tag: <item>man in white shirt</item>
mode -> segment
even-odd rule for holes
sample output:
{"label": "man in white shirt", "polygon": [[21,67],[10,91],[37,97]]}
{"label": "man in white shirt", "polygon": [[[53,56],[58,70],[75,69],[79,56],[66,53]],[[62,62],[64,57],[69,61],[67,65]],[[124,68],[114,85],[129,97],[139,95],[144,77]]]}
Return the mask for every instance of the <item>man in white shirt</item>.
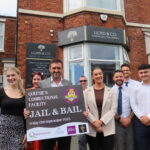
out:
{"label": "man in white shirt", "polygon": [[124,82],[124,76],[122,71],[121,70],[117,70],[114,72],[113,79],[115,83],[115,84],[112,89],[113,89],[116,95],[118,102],[117,113],[115,117],[116,123],[116,150],[134,150],[133,134],[132,121],[133,114],[131,110],[130,101],[129,88],[128,88],[123,84]]}
{"label": "man in white shirt", "polygon": [[124,64],[121,65],[121,69],[123,73],[124,77],[124,85],[128,87],[132,87],[133,89],[133,87],[138,85],[140,82],[135,80],[131,79],[131,76],[132,72],[131,74],[131,69],[129,64],[124,63]]}
{"label": "man in white shirt", "polygon": [[[56,87],[67,86],[72,85],[72,83],[71,82],[67,80],[62,77],[63,71],[63,66],[62,61],[58,59],[55,59],[51,61],[49,68],[50,74],[51,72],[51,77],[46,79],[42,80],[39,85],[41,89],[42,88]],[[42,149],[45,150],[53,150],[56,143],[57,141],[58,146],[58,150],[70,150],[71,137],[70,136],[66,137],[65,137],[50,139],[40,141],[42,142]]]}
{"label": "man in white shirt", "polygon": [[135,116],[134,125],[134,131],[135,145],[135,149],[138,150],[149,150],[150,148],[150,64],[143,64],[138,67],[138,75],[142,82],[141,83],[138,87],[136,87],[131,95],[131,106],[134,113],[136,117]]}

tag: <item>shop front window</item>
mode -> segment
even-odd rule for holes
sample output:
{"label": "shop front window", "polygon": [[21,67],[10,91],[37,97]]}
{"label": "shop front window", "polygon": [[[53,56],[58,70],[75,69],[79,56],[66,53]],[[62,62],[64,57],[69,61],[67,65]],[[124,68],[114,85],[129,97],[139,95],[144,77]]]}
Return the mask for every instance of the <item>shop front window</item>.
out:
{"label": "shop front window", "polygon": [[[112,86],[113,84],[112,78],[113,72],[114,71],[117,69],[119,69],[121,64],[125,62],[129,62],[128,56],[126,52],[123,48],[123,47],[119,45],[101,44],[91,43],[87,43],[85,44],[81,44],[73,46],[66,47],[64,50],[65,64],[66,64],[64,67],[65,72],[64,73],[65,77],[66,77],[73,82],[74,86],[76,84],[78,84],[79,77],[83,75],[87,76],[89,83],[90,86],[92,84],[91,73],[93,68],[95,67],[99,67],[103,70],[104,74],[104,81],[108,86]],[[68,69],[69,67],[69,71],[67,71]]]}

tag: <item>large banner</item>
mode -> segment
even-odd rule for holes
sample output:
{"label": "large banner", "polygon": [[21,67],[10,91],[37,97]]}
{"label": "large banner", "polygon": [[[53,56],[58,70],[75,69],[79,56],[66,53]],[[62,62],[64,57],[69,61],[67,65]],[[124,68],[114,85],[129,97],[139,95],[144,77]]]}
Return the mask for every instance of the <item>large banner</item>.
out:
{"label": "large banner", "polygon": [[60,87],[46,88],[30,90],[26,92],[26,108],[30,111],[30,115],[26,121],[27,129],[27,141],[31,141],[38,140],[54,138],[59,137],[70,136],[80,134],[84,134],[89,132],[87,119],[83,116],[83,112],[85,108],[82,89],[81,86],[77,85],[78,86],[70,86]]}

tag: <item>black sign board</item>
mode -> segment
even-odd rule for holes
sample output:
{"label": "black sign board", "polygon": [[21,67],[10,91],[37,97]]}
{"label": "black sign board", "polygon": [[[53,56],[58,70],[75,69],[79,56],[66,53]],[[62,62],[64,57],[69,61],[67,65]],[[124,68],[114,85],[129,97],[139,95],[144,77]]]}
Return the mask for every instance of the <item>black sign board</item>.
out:
{"label": "black sign board", "polygon": [[60,87],[46,88],[42,88],[31,90],[27,90],[26,95],[26,107],[30,112],[30,113],[29,117],[26,122],[27,128],[27,140],[30,141],[46,139],[60,137],[69,136],[79,134],[83,134],[88,133],[88,121],[83,115],[83,111],[85,111],[85,105],[84,103],[82,87],[79,85],[75,86],[68,86]]}
{"label": "black sign board", "polygon": [[83,27],[74,28],[63,31],[58,33],[59,42],[59,46],[68,45],[73,43],[86,42],[99,42],[103,43],[120,44],[125,44],[124,35],[125,34],[123,30],[119,29],[108,28],[104,28],[91,26],[81,26]]}
{"label": "black sign board", "polygon": [[27,88],[32,87],[31,74],[34,72],[41,72],[43,74],[44,78],[44,79],[50,76],[49,69],[50,60],[35,60],[30,59],[26,60],[26,73],[27,71],[26,76],[26,86]]}
{"label": "black sign board", "polygon": [[46,78],[50,76],[49,69],[49,65],[51,60],[55,58],[55,52],[56,54],[55,45],[53,44],[49,44],[33,43],[27,43],[26,46],[27,50],[26,59],[26,88],[28,88],[32,87],[31,78],[32,73],[35,72],[39,72],[43,73],[44,78]]}
{"label": "black sign board", "polygon": [[28,43],[26,44],[27,50],[26,57],[29,58],[40,58],[40,59],[42,58],[47,59],[51,59],[55,58],[55,45],[53,44],[49,44],[33,43]]}

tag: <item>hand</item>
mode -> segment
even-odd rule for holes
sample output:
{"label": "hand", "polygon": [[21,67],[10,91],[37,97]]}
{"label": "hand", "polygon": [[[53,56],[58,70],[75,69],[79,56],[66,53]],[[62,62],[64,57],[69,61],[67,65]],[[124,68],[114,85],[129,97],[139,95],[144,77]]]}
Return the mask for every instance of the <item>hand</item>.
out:
{"label": "hand", "polygon": [[115,120],[119,120],[120,118],[120,116],[116,114],[115,116]]}
{"label": "hand", "polygon": [[87,111],[83,111],[83,115],[86,117],[88,117],[89,112]]}
{"label": "hand", "polygon": [[24,114],[24,118],[27,119],[29,117],[30,111],[25,108],[23,114]]}
{"label": "hand", "polygon": [[125,127],[128,127],[129,126],[131,122],[131,118],[129,117],[125,118],[120,118],[120,120],[119,120],[121,125]]}
{"label": "hand", "polygon": [[96,131],[100,133],[104,132],[103,131],[103,128],[101,127],[99,127]]}
{"label": "hand", "polygon": [[25,133],[22,143],[24,145],[26,142],[27,144],[27,135]]}
{"label": "hand", "polygon": [[149,124],[149,120],[150,121],[148,117],[146,116],[141,116],[140,119],[141,123],[145,125]]}
{"label": "hand", "polygon": [[100,120],[96,120],[92,122],[92,125],[96,130],[102,126],[102,121]]}

